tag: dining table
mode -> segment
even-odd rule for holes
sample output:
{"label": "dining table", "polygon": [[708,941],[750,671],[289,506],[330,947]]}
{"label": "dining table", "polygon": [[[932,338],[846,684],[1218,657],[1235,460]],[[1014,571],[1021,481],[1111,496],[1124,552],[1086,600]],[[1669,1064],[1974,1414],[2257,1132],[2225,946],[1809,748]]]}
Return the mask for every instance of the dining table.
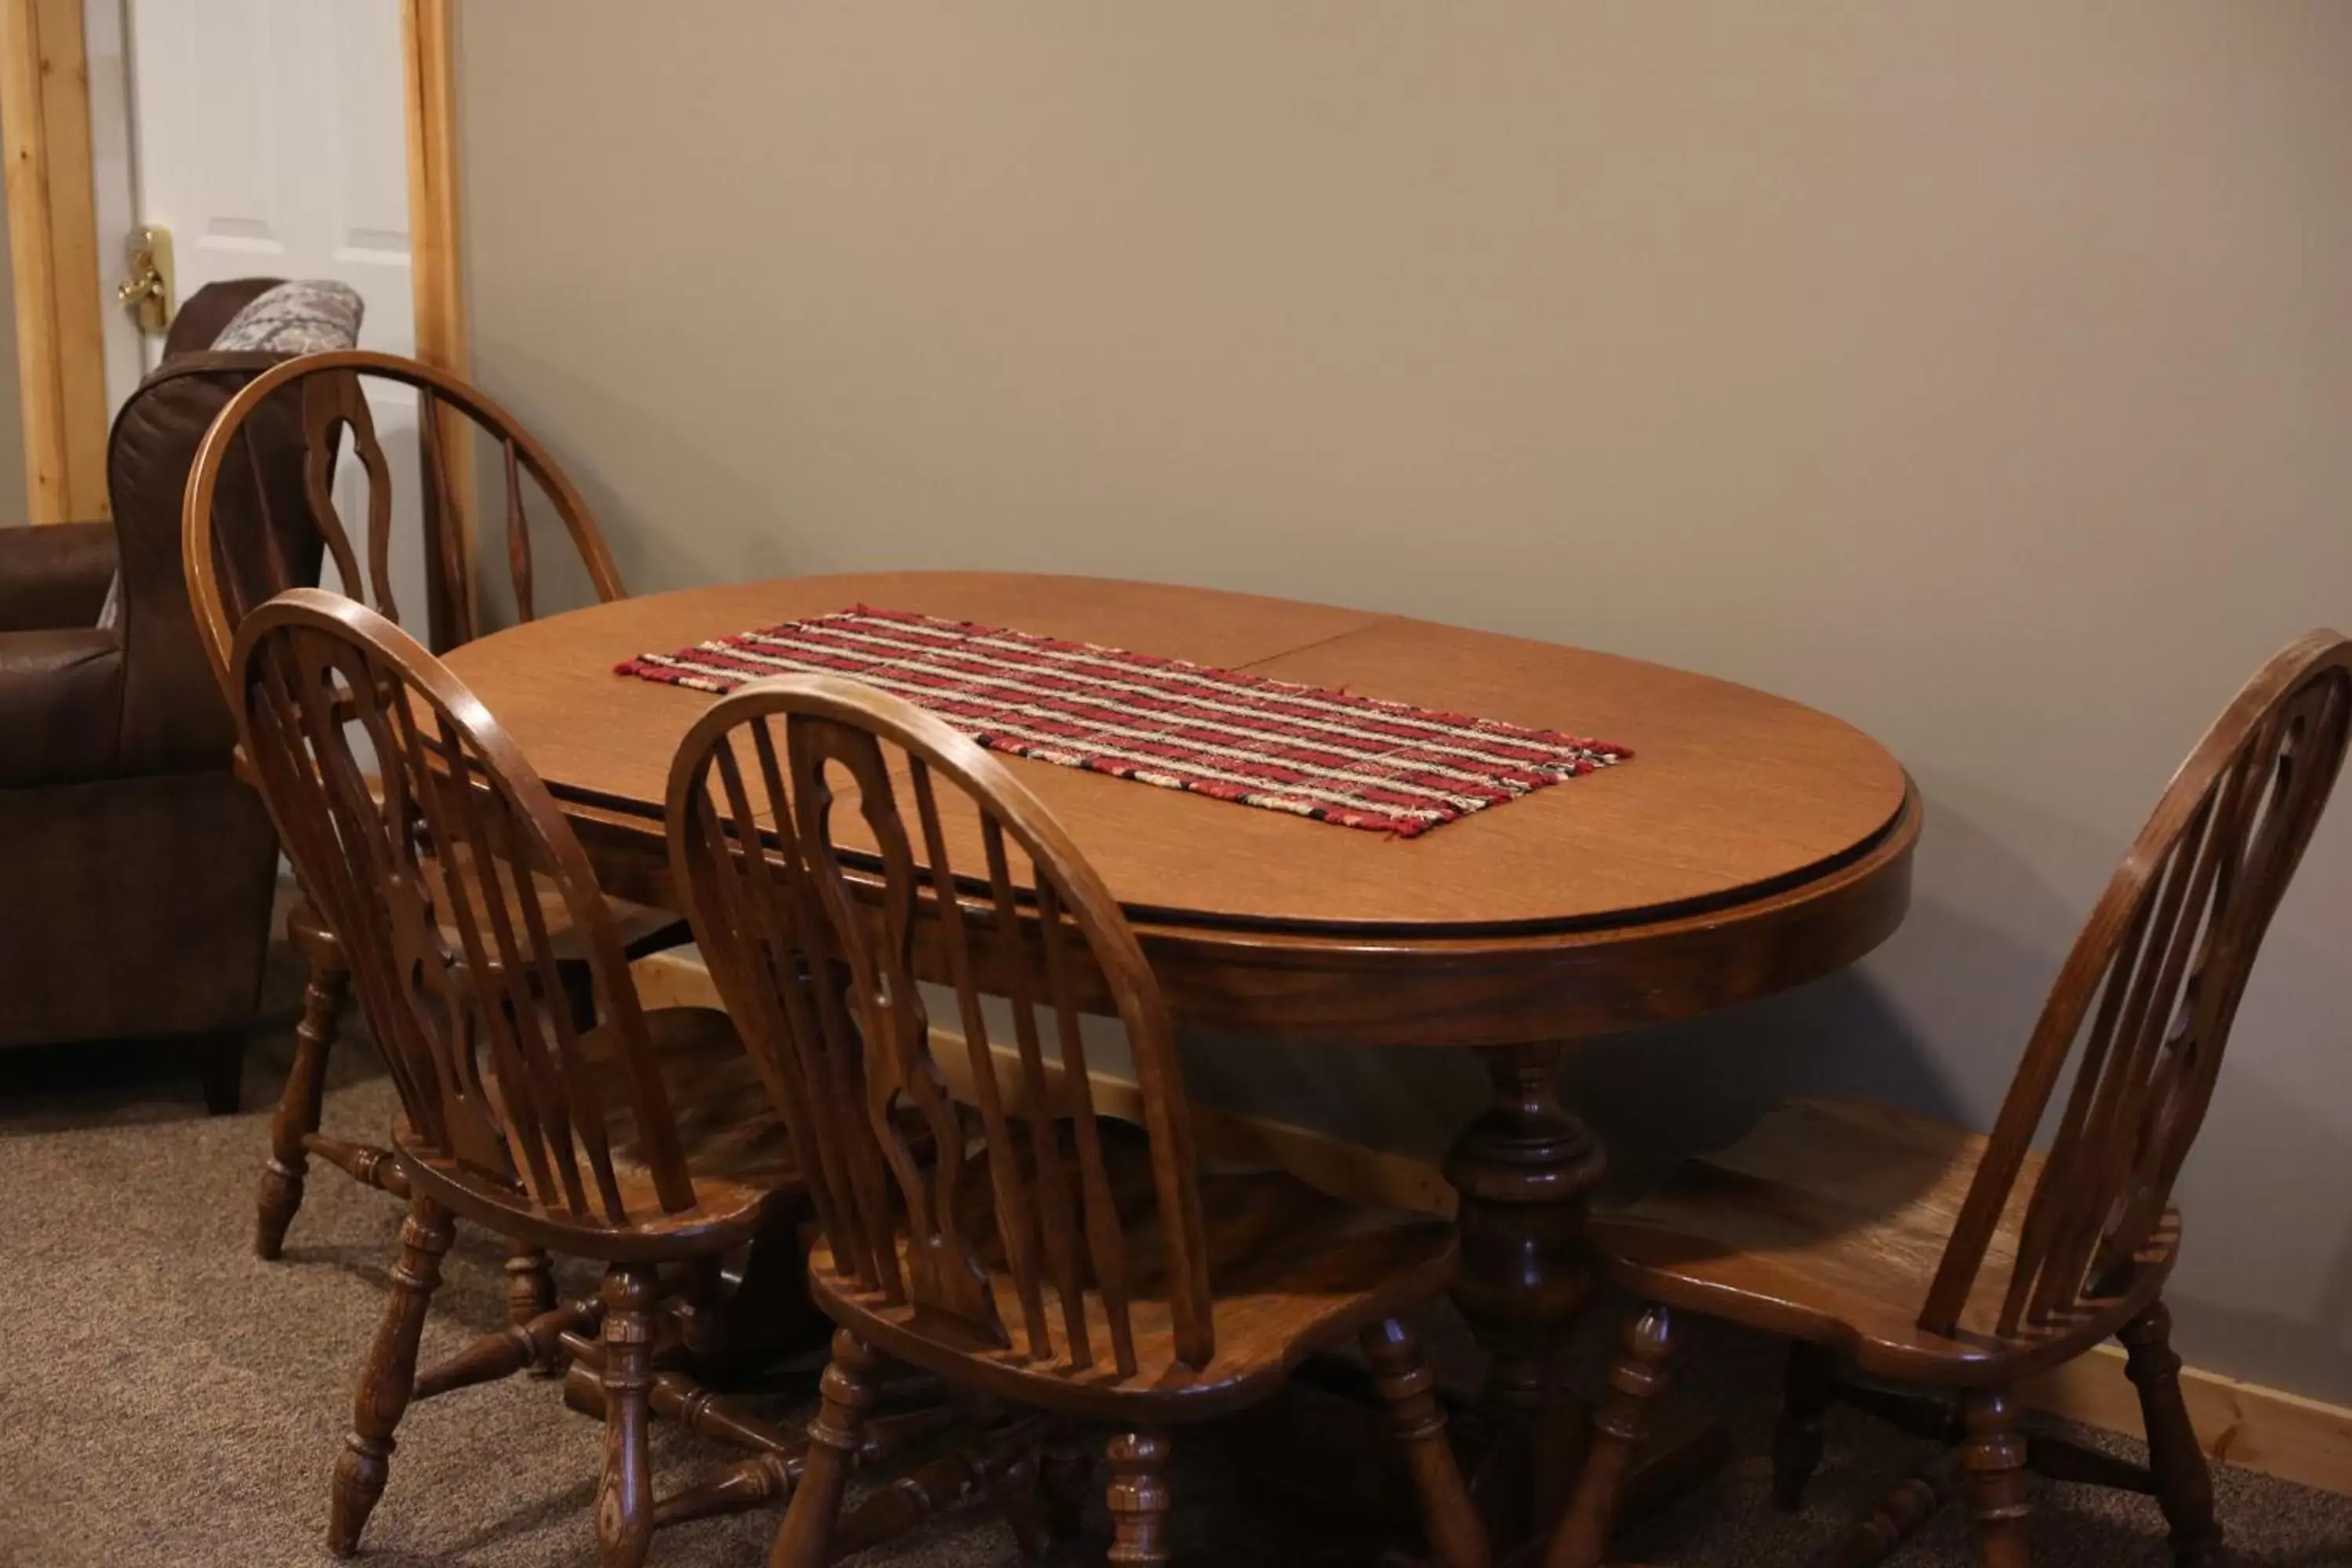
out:
{"label": "dining table", "polygon": [[1453,1301],[1491,1362],[1477,1409],[1516,1462],[1487,1464],[1481,1496],[1502,1542],[1524,1539],[1563,1492],[1547,1460],[1570,1403],[1558,1384],[1558,1352],[1598,1289],[1582,1230],[1605,1151],[1559,1093],[1563,1062],[1584,1040],[1720,1010],[1827,975],[1868,953],[1904,919],[1921,814],[1919,795],[1894,755],[1855,726],[1784,697],[1635,658],[1390,614],[1171,584],[1013,573],[915,571],[786,578],[649,594],[521,623],[455,649],[446,663],[516,740],[564,810],[609,893],[658,908],[678,909],[665,838],[664,795],[674,752],[713,694],[616,674],[621,662],[783,622],[866,606],[1009,628],[1618,743],[1630,759],[1408,836],[1370,832],[1018,756],[1002,758],[1083,849],[1134,926],[1179,1026],[1318,1051],[1403,1047],[1471,1053],[1492,1086],[1485,1109],[1458,1131],[1443,1163],[1461,1244]]}

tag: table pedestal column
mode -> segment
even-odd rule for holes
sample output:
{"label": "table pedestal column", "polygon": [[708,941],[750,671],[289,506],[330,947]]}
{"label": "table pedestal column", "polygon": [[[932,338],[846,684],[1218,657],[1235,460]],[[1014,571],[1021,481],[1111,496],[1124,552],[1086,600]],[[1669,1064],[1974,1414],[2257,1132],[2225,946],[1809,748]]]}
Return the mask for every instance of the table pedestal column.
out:
{"label": "table pedestal column", "polygon": [[1597,1284],[1583,1235],[1589,1200],[1606,1169],[1605,1153],[1586,1126],[1560,1105],[1557,1082],[1568,1047],[1555,1045],[1481,1052],[1493,1079],[1493,1102],[1454,1142],[1443,1164],[1444,1173],[1459,1196],[1457,1218],[1462,1260],[1452,1299],[1493,1359],[1487,1397],[1496,1408],[1533,1417],[1553,1403],[1553,1361],[1562,1339],[1590,1304]]}
{"label": "table pedestal column", "polygon": [[1583,1235],[1590,1198],[1606,1169],[1605,1153],[1588,1128],[1560,1104],[1558,1085],[1569,1046],[1554,1044],[1482,1051],[1494,1088],[1490,1107],[1460,1133],[1444,1160],[1444,1173],[1457,1194],[1461,1262],[1452,1299],[1492,1362],[1480,1413],[1494,1429],[1485,1434],[1472,1483],[1498,1546],[1521,1541],[1555,1517],[1575,1469],[1575,1451],[1582,1440],[1582,1410],[1557,1386],[1557,1362],[1566,1336],[1591,1304],[1597,1282]]}
{"label": "table pedestal column", "polygon": [[[1452,1299],[1492,1363],[1478,1407],[1464,1413],[1473,1488],[1496,1545],[1498,1568],[1518,1568],[1538,1561],[1583,1464],[1591,1411],[1559,1383],[1559,1362],[1567,1339],[1592,1301],[1599,1282],[1584,1231],[1591,1196],[1607,1168],[1606,1153],[1586,1125],[1559,1102],[1559,1078],[1571,1044],[1482,1050],[1494,1087],[1490,1107],[1458,1135],[1442,1167],[1456,1194],[1461,1259]],[[1625,1481],[1618,1518],[1631,1521],[1669,1505],[1728,1459],[1728,1434],[1719,1422],[1670,1404],[1661,1411]]]}

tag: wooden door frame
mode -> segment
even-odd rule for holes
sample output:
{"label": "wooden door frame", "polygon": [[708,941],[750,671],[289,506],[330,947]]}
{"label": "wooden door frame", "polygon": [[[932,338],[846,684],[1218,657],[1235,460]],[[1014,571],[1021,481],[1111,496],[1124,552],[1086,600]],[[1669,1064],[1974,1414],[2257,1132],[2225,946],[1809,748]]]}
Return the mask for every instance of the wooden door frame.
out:
{"label": "wooden door frame", "polygon": [[80,0],[0,0],[0,149],[5,155],[5,195],[13,278],[28,521],[45,522],[110,517],[104,474],[107,413],[87,64]]}
{"label": "wooden door frame", "polygon": [[413,356],[425,363],[463,377],[467,373],[470,348],[460,261],[458,151],[456,106],[455,0],[402,0],[411,250],[415,321]]}
{"label": "wooden door frame", "polygon": [[[0,153],[5,159],[5,198],[16,298],[14,302],[26,475],[26,518],[36,523],[110,516],[105,474],[108,413],[104,383],[101,267],[94,209],[89,84],[81,0],[0,0]],[[464,374],[468,346],[460,262],[454,68],[455,0],[401,0],[415,358]]]}

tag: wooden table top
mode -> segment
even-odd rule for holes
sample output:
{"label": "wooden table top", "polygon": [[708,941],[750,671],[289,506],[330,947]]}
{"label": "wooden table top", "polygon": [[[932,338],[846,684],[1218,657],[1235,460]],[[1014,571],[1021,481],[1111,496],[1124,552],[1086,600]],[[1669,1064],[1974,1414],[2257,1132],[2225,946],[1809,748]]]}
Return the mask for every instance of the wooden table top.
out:
{"label": "wooden table top", "polygon": [[[610,886],[636,899],[662,892],[661,802],[674,749],[712,696],[611,673],[621,658],[863,604],[1081,639],[1623,743],[1633,760],[1403,839],[1005,755],[1002,757],[1062,820],[1139,925],[1181,1008],[1189,979],[1217,991],[1196,1013],[1227,1024],[1296,1026],[1302,984],[1321,994],[1308,1012],[1401,1039],[1426,1033],[1371,1016],[1408,954],[1445,957],[1457,997],[1472,958],[1517,965],[1475,980],[1517,998],[1496,1008],[1583,1029],[1679,1016],[1811,978],[1868,950],[1901,919],[1918,808],[1902,767],[1869,736],[1835,718],[1755,689],[1630,658],[1398,616],[1172,585],[1042,575],[901,573],[777,580],[654,595],[595,606],[499,632],[453,652],[447,662],[507,728],[572,812]],[[1662,941],[1678,944],[1672,983],[1639,981],[1624,966],[1562,968],[1564,951],[1615,944],[1628,962]],[[1591,992],[1597,979],[1655,989],[1609,1000]],[[1829,913],[1791,935],[1790,916],[1815,900]],[[1745,952],[1727,936],[1752,927],[1772,948]],[[1252,970],[1242,1006],[1227,983],[1236,963]]]}
{"label": "wooden table top", "polygon": [[657,814],[672,752],[710,696],[611,674],[617,659],[860,603],[1008,626],[1617,742],[1633,747],[1635,759],[1403,840],[1008,756],[1003,759],[1058,815],[1131,913],[1150,919],[1278,925],[1291,929],[1538,930],[1602,924],[1730,900],[1846,858],[1886,829],[1905,805],[1906,776],[1893,756],[1860,731],[1826,714],[1738,685],[1615,656],[1394,616],[1177,586],[1045,576],[914,573],[783,580],[657,595],[605,605],[501,632],[457,651],[449,660],[559,791]]}

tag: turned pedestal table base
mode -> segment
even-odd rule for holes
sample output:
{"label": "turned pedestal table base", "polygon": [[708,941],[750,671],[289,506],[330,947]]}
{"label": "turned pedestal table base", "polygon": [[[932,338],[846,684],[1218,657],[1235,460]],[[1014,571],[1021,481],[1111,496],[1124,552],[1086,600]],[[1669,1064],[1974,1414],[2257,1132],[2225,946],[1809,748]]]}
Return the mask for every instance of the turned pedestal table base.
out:
{"label": "turned pedestal table base", "polygon": [[1482,1051],[1493,1081],[1493,1102],[1455,1139],[1443,1172],[1456,1194],[1462,1258],[1452,1299],[1491,1361],[1479,1414],[1493,1429],[1471,1480],[1496,1542],[1515,1542],[1563,1508],[1583,1434],[1582,1413],[1556,1386],[1559,1349],[1595,1293],[1595,1277],[1582,1237],[1590,1199],[1606,1169],[1605,1154],[1588,1129],[1560,1105],[1557,1086],[1567,1047],[1549,1046]]}
{"label": "turned pedestal table base", "polygon": [[[1560,1352],[1593,1300],[1597,1282],[1582,1234],[1589,1201],[1606,1170],[1606,1155],[1592,1133],[1559,1100],[1559,1077],[1571,1046],[1557,1045],[1482,1050],[1493,1084],[1493,1102],[1455,1140],[1443,1168],[1456,1194],[1463,1258],[1452,1300],[1490,1362],[1476,1401],[1451,1412],[1452,1433],[1501,1564],[1537,1561],[1580,1470],[1590,1409],[1560,1382]],[[1412,1526],[1397,1500],[1406,1494],[1368,1384],[1346,1363],[1324,1361],[1307,1369],[1296,1396],[1234,1421],[1229,1430],[1255,1482],[1272,1495],[1307,1496],[1360,1517],[1367,1540]],[[1670,1405],[1629,1480],[1624,1515],[1634,1518],[1667,1505],[1719,1468],[1729,1454],[1727,1434],[1717,1422]]]}

